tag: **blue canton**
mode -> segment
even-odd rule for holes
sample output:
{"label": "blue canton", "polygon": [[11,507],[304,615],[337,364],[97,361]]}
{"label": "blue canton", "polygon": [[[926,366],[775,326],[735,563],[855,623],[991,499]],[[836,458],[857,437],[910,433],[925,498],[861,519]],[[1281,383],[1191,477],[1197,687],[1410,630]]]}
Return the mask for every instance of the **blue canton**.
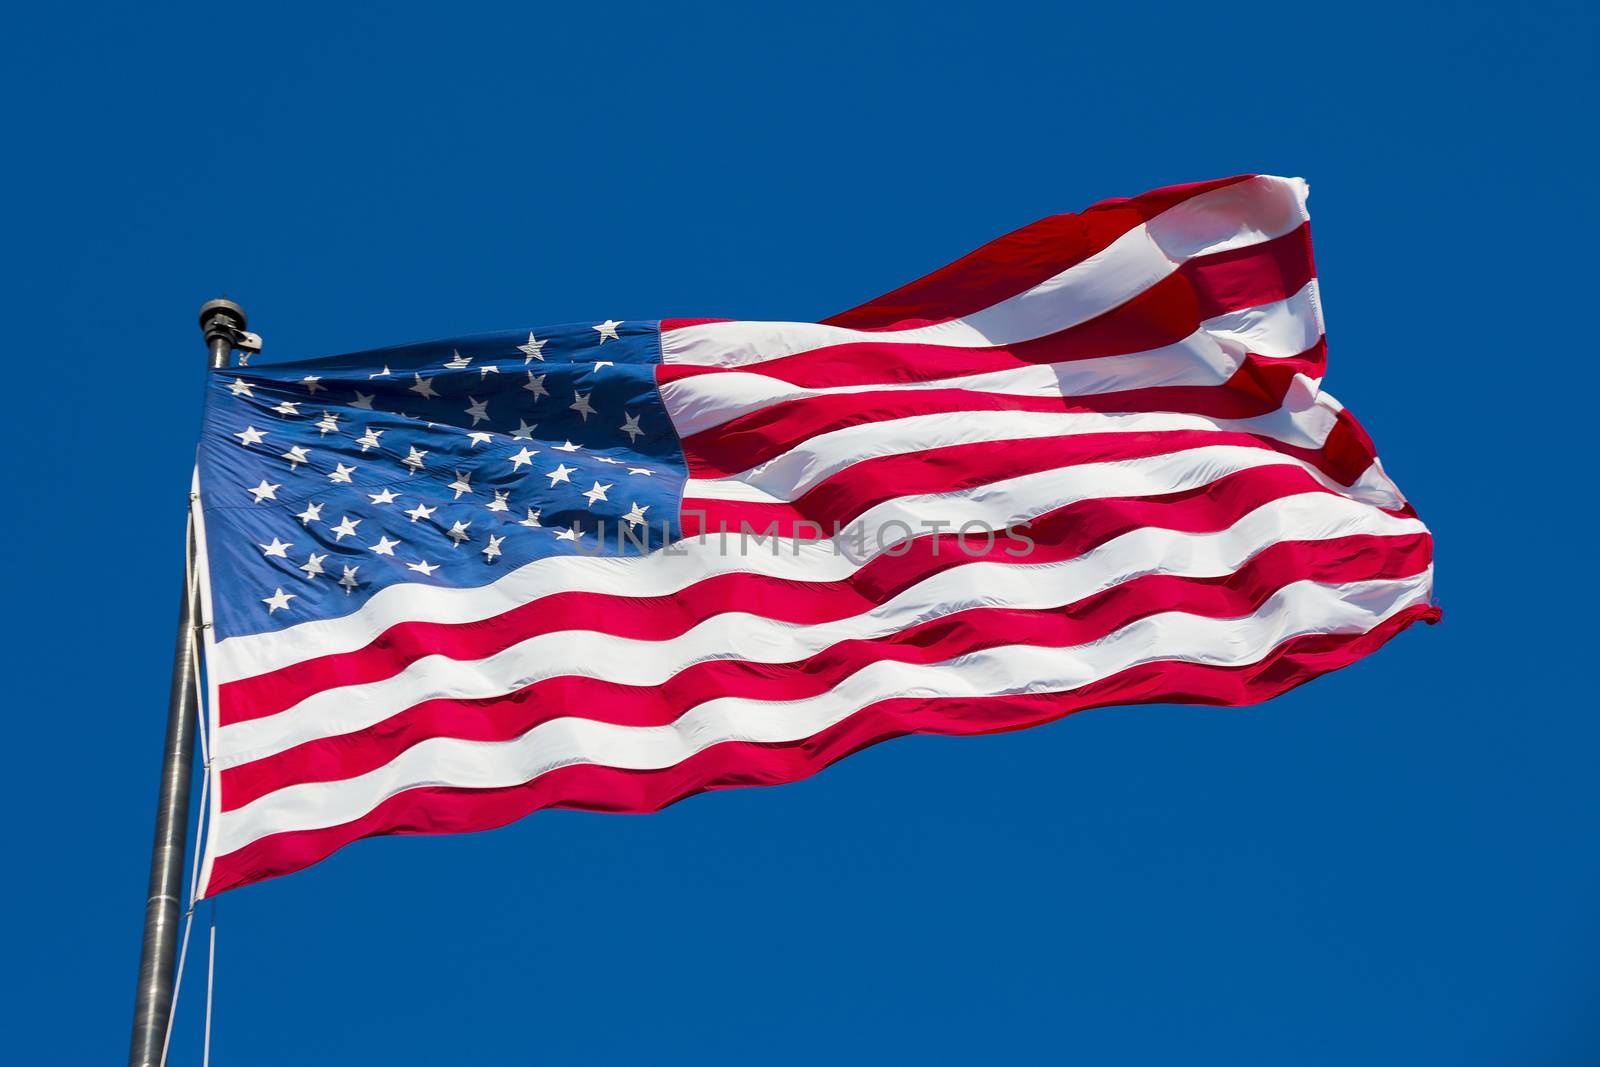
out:
{"label": "blue canton", "polygon": [[638,554],[679,537],[679,510],[686,474],[681,450],[654,381],[660,352],[658,323],[606,321],[405,346],[313,360],[213,371],[209,377],[199,464],[215,631],[219,639],[350,614],[382,588],[402,582],[464,587],[484,585],[529,562],[555,554]]}

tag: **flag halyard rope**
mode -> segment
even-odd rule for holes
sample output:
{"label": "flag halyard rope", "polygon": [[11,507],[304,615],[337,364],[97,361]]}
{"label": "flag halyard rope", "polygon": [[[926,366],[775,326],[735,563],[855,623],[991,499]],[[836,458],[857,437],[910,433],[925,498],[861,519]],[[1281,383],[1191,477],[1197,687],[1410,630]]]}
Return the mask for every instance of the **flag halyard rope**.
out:
{"label": "flag halyard rope", "polygon": [[[204,620],[196,616],[194,639],[190,645],[191,675],[203,772],[200,801],[195,821],[193,854],[184,927],[174,979],[173,993],[163,1038],[160,1067],[166,1067],[177,1008],[182,987],[187,953],[197,901],[199,863],[209,801],[209,786],[211,770],[199,647],[205,625]],[[215,965],[216,917],[215,901],[212,901],[209,928],[208,968],[206,994],[203,1064],[209,1065]],[[194,560],[193,541],[195,529],[192,507],[195,498],[192,493],[185,540],[185,589],[191,600],[197,596],[199,578]]]}

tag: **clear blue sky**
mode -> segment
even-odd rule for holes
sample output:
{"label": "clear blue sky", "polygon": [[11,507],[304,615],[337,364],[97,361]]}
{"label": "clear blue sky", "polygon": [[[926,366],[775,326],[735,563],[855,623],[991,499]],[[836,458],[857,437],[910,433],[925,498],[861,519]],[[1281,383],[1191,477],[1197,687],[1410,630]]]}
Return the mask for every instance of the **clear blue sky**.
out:
{"label": "clear blue sky", "polygon": [[[8,762],[7,1060],[17,1063],[119,1062],[126,1049],[201,373],[196,307],[222,291],[242,301],[277,358],[552,321],[685,315],[812,319],[888,289],[1030,219],[1170,183],[1256,170],[1308,177],[1330,337],[1329,389],[1357,413],[1437,537],[1442,626],[1409,632],[1372,659],[1256,710],[1141,708],[1090,712],[1035,731],[975,739],[908,739],[870,750],[801,785],[705,795],[650,818],[551,812],[484,836],[364,841],[310,871],[222,897],[214,1061],[217,1065],[928,1062],[1566,1065],[1600,1061],[1599,723],[1583,694],[1592,642],[1592,403],[1596,16],[1581,4],[936,6],[400,5],[380,16],[319,5],[36,5],[9,13],[0,65],[6,107],[4,571]],[[187,989],[174,1063],[198,1063],[197,983]]]}

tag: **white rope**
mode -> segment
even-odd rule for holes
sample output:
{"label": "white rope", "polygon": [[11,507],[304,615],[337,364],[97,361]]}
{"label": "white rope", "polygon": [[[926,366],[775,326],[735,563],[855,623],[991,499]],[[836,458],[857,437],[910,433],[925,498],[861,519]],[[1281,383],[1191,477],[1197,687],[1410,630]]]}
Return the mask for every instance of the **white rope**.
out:
{"label": "white rope", "polygon": [[[185,970],[186,958],[195,910],[202,837],[209,808],[210,761],[208,747],[204,696],[200,678],[199,640],[202,624],[197,621],[190,647],[190,667],[197,721],[196,728],[201,747],[203,773],[199,809],[196,815],[193,853],[185,922],[174,980],[174,988],[164,1035],[160,1065],[166,1066]],[[191,603],[197,598],[198,576],[193,557],[193,513],[190,509],[185,540],[185,589]],[[208,1061],[215,948],[215,905],[213,901],[211,920],[211,942],[207,984],[205,1054]]]}
{"label": "white rope", "polygon": [[[196,617],[194,640],[191,644],[191,676],[194,684],[195,706],[197,710],[197,730],[203,765],[206,769],[208,781],[210,765],[208,737],[208,723],[201,677],[201,648],[204,638],[204,631],[209,622],[201,618],[197,612]],[[192,561],[193,519],[191,513],[190,522],[190,535],[186,540],[186,568],[190,576],[188,592],[192,602],[199,602],[199,574]]]}
{"label": "white rope", "polygon": [[174,991],[164,1035],[159,1067],[166,1066],[178,1000],[178,995],[181,990],[187,951],[193,918],[193,910],[192,905],[186,915],[184,931],[182,936],[174,984]]}
{"label": "white rope", "polygon": [[210,911],[210,938],[206,998],[204,1039],[202,1067],[209,1067],[211,1041],[216,945],[216,901],[212,899]]}
{"label": "white rope", "polygon": [[[200,810],[196,822],[195,840],[189,897],[192,914],[198,889],[198,872],[209,807],[209,787],[212,768],[208,739],[209,722],[201,675],[202,669],[201,646],[209,620],[204,619],[201,612],[195,612],[195,630],[191,644],[191,675],[194,687],[194,702],[197,718],[197,731],[202,759],[203,777],[200,798]],[[203,1067],[209,1067],[213,1016],[216,951],[217,904],[214,898],[210,900],[209,919],[209,943],[202,1059]],[[190,577],[189,594],[195,604],[200,602],[200,575],[191,560],[188,570]],[[186,539],[186,553],[192,556],[193,536],[193,499],[189,519],[191,535]]]}
{"label": "white rope", "polygon": [[[209,750],[209,720],[202,678],[202,664],[201,647],[205,637],[204,631],[209,622],[197,611],[194,638],[190,645],[191,657],[190,671],[194,690],[194,705],[196,709],[196,728],[202,761],[202,785],[200,797],[200,809],[197,815],[189,892],[190,909],[194,907],[198,886],[198,874],[203,848],[203,834],[207,826],[209,811],[209,788],[212,766]],[[201,603],[199,573],[193,562],[194,526],[193,508],[195,501],[191,496],[191,510],[189,516],[189,534],[186,538],[186,572],[189,576],[189,594],[192,603]]]}
{"label": "white rope", "polygon": [[[209,788],[211,764],[209,753],[207,715],[201,676],[202,663],[200,653],[200,645],[203,635],[204,622],[196,614],[190,646],[190,672],[196,716],[196,728],[202,759],[202,784],[199,808],[196,819],[188,898],[188,907],[191,914],[195,905],[198,885],[198,871],[202,850],[203,834],[209,809]],[[185,560],[186,588],[191,604],[198,600],[198,573],[193,557],[194,523],[191,509],[185,541]]]}

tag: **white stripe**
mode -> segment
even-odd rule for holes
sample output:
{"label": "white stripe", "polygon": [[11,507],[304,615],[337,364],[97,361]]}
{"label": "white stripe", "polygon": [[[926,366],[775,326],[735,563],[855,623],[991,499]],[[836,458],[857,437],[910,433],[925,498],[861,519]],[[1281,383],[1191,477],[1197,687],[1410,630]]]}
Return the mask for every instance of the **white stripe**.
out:
{"label": "white stripe", "polygon": [[1313,278],[1290,298],[1246,308],[1207,320],[1201,328],[1223,342],[1230,341],[1248,351],[1264,357],[1289,358],[1303,353],[1321,339],[1323,331],[1317,280]]}
{"label": "white stripe", "polygon": [[1203,322],[1197,331],[1176,344],[1136,353],[1034,365],[935,380],[806,388],[750,370],[702,374],[661,384],[660,393],[675,428],[682,437],[707,430],[735,418],[786,401],[831,395],[896,393],[956,389],[1005,395],[1071,397],[1166,386],[1218,386],[1228,381],[1250,353],[1277,359],[1301,354],[1318,341],[1314,309],[1314,279],[1291,297]]}
{"label": "white stripe", "polygon": [[1213,619],[1173,612],[1143,618],[1100,640],[1068,649],[1015,645],[978,651],[932,665],[882,661],[863,668],[826,693],[802,700],[772,702],[726,697],[698,705],[669,726],[645,728],[620,726],[577,717],[552,720],[509,742],[476,742],[437,737],[415,745],[383,767],[354,779],[293,785],[223,814],[216,832],[219,853],[231,852],[270,834],[334,826],[360,818],[393,795],[424,786],[488,789],[517,786],[561,766],[589,764],[640,770],[668,768],[711,746],[728,741],[787,743],[811,737],[868,705],[895,698],[981,697],[1071,690],[1144,662],[1171,660],[1225,666],[1255,664],[1282,642],[1309,633],[1365,633],[1402,609],[1429,600],[1430,571],[1406,579],[1325,585],[1303,582],[1280,589],[1256,614],[1238,619]]}
{"label": "white stripe", "polygon": [[797,447],[740,474],[716,479],[688,479],[684,486],[685,510],[692,510],[696,501],[710,499],[773,503],[794,501],[824,480],[863,460],[918,453],[956,445],[1109,433],[1139,433],[1186,430],[1253,433],[1298,446],[1320,449],[1335,424],[1341,406],[1312,379],[1297,374],[1281,408],[1260,417],[1234,420],[1171,412],[1138,413],[982,411],[927,414],[855,425],[811,437]]}
{"label": "white stripe", "polygon": [[1260,176],[1190,198],[1121,236],[1104,250],[1024,292],[964,318],[907,330],[863,331],[818,324],[778,322],[728,322],[703,324],[666,331],[662,338],[663,360],[668,363],[714,366],[741,366],[838,344],[864,341],[916,343],[971,347],[1012,344],[1068,329],[1118,306],[1165,278],[1191,257],[1258,244],[1288,234],[1308,220],[1305,183],[1299,179]]}
{"label": "white stripe", "polygon": [[588,677],[631,686],[657,686],[696,663],[722,658],[764,663],[794,663],[844,641],[875,639],[930,620],[973,608],[1045,609],[1070,604],[1137,577],[1154,574],[1204,578],[1230,575],[1266,547],[1281,541],[1321,541],[1358,534],[1396,536],[1426,532],[1420,521],[1394,517],[1349,500],[1317,492],[1272,500],[1224,530],[1201,534],[1154,528],[1135,529],[1073,559],[1034,564],[971,562],[936,573],[868,612],[816,624],[796,624],[736,611],[716,615],[667,640],[640,640],[580,629],[539,634],[480,660],[463,662],[440,655],[421,657],[395,676],[375,682],[323,690],[281,713],[224,727],[216,740],[216,761],[223,767],[238,766],[308,741],[366,729],[405,709],[432,699],[474,699],[501,696],[542,680],[562,676]]}
{"label": "white stripe", "polygon": [[[738,532],[687,539],[664,551],[641,557],[550,556],[531,562],[480,588],[454,588],[402,582],[377,591],[359,611],[336,619],[309,621],[277,632],[237,636],[217,643],[209,664],[222,683],[275,671],[303,659],[360,649],[399,622],[465,623],[490,618],[540,597],[559,592],[593,592],[635,597],[668,595],[719,573],[742,572],[821,583],[850,576],[876,549],[863,556],[848,536],[804,543],[799,552],[774,555],[741,554]],[[1036,473],[955,492],[902,497],[875,506],[855,521],[869,536],[896,521],[923,532],[929,519],[958,525],[972,520],[1000,530],[1076,501],[1095,498],[1158,495],[1199,487],[1241,470],[1271,466],[1299,467],[1332,491],[1381,507],[1399,506],[1387,485],[1360,482],[1354,487],[1342,487],[1297,458],[1257,448],[1215,445],[1139,459],[1080,465]]]}

